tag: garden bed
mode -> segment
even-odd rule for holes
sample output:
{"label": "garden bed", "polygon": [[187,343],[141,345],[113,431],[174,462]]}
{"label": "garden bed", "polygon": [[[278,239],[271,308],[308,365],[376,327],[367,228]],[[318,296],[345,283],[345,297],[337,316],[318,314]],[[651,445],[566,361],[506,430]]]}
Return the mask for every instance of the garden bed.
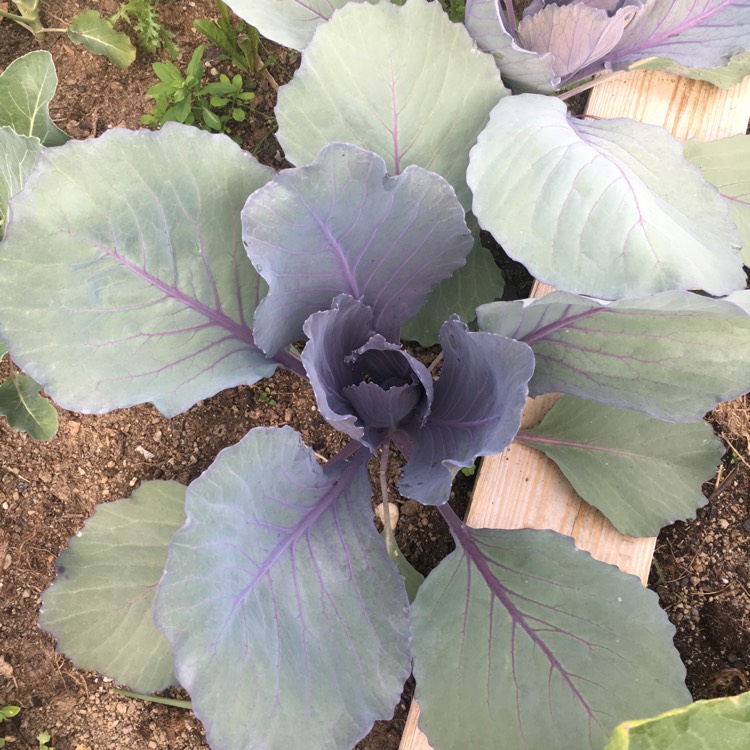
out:
{"label": "garden bed", "polygon": [[[98,417],[60,411],[60,433],[50,443],[37,443],[0,425],[0,552],[2,617],[0,623],[0,706],[10,702],[24,709],[4,733],[16,737],[15,748],[33,747],[39,731],[49,731],[56,750],[169,748],[175,750],[204,748],[201,725],[187,711],[128,700],[111,692],[113,685],[94,673],[79,671],[55,651],[52,639],[36,627],[40,595],[53,579],[55,557],[91,514],[96,503],[126,496],[144,479],[175,479],[186,484],[204,471],[223,447],[236,443],[251,426],[290,424],[321,456],[333,455],[343,440],[318,414],[306,382],[284,371],[261,385],[228,390],[169,421],[147,405]],[[695,699],[731,695],[749,687],[750,577],[750,457],[748,453],[750,405],[742,399],[717,409],[710,418],[731,449],[717,478],[703,488],[711,500],[694,521],[666,528],[660,536],[650,582],[677,628],[676,644],[688,668],[688,685]],[[61,37],[48,43],[61,81],[50,111],[58,125],[76,138],[94,137],[113,127],[138,128],[140,116],[151,108],[144,92],[156,82],[149,56],[141,54],[134,65],[122,71]],[[420,572],[427,573],[453,546],[439,513],[412,501],[402,503],[397,535],[401,549]],[[278,169],[284,162],[276,144],[267,134],[276,92],[268,79],[260,78],[254,104],[261,113],[236,132],[248,150],[265,138],[257,157]],[[183,69],[201,38],[190,28],[194,19],[211,17],[216,11],[209,1],[163,3],[163,19],[181,51],[177,64]],[[389,750],[398,746],[409,700],[408,689],[391,723],[380,722],[358,748]],[[35,46],[30,34],[6,21],[0,25],[0,69]],[[69,18],[88,5],[113,13],[118,4],[104,0],[100,3],[49,2],[44,10],[48,19]],[[269,72],[280,85],[292,74],[298,56],[272,47],[279,60]],[[454,492],[454,506],[459,515],[465,509],[472,481],[461,477]],[[224,70],[209,47],[207,77]]]}

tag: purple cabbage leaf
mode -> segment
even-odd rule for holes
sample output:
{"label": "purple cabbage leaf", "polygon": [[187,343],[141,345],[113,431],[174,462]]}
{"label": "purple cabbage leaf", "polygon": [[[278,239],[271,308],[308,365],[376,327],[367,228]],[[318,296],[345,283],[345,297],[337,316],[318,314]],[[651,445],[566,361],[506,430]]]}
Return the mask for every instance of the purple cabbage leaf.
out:
{"label": "purple cabbage leaf", "polygon": [[408,459],[400,486],[401,494],[427,504],[447,503],[453,478],[460,467],[472,465],[477,456],[498,453],[510,443],[517,432],[534,364],[530,349],[524,344],[488,333],[471,333],[456,317],[446,322],[439,335],[445,361],[436,384],[424,365],[373,329],[373,311],[349,296],[343,294],[334,301],[332,309],[311,315],[304,327],[309,340],[302,355],[321,413],[333,426],[368,446],[372,450],[392,439]]}
{"label": "purple cabbage leaf", "polygon": [[38,138],[20,135],[8,127],[0,127],[0,240],[2,240],[8,215],[7,202],[10,197],[21,190],[26,180],[33,170],[43,148]]}
{"label": "purple cabbage leaf", "polygon": [[386,1],[374,5],[353,2],[336,12],[331,21],[320,26],[291,82],[280,88],[275,111],[278,123],[278,139],[288,160],[297,167],[312,162],[326,143],[350,142],[384,157],[389,174],[398,175],[412,163],[441,175],[452,185],[465,210],[470,210],[471,196],[465,178],[469,151],[487,122],[490,110],[502,98],[509,94],[491,57],[480,52],[463,26],[451,22],[439,3],[422,0],[409,0],[400,6]]}
{"label": "purple cabbage leaf", "polygon": [[726,89],[730,88],[743,80],[746,76],[750,75],[750,52],[742,52],[732,57],[728,65],[718,68],[700,68],[685,66],[667,58],[653,57],[631,64],[629,68],[631,71],[640,70],[656,70],[710,83],[718,87]]}
{"label": "purple cabbage leaf", "polygon": [[537,366],[529,385],[530,395],[561,392],[620,408],[638,410],[658,419],[670,421],[698,421],[721,401],[730,400],[750,390],[750,373],[747,366],[747,353],[750,349],[750,315],[735,304],[686,292],[666,292],[642,299],[627,299],[607,304],[566,293],[557,292],[534,301],[492,303],[478,307],[478,323],[481,329],[528,343],[534,352]]}
{"label": "purple cabbage leaf", "polygon": [[366,465],[369,452],[363,448],[347,461],[333,459],[323,468],[292,428],[255,428],[238,444],[223,451],[209,469],[187,489],[187,524],[174,536],[155,604],[155,621],[173,647],[177,680],[191,693],[193,709],[205,726],[209,744],[218,750],[297,747],[303,730],[305,746],[319,750],[338,750],[355,745],[377,719],[390,718],[410,669],[410,632],[409,605],[404,583],[372,522],[371,489]]}
{"label": "purple cabbage leaf", "polygon": [[739,250],[743,242],[729,216],[729,206],[717,191],[683,155],[683,145],[660,127],[623,118],[590,122],[570,118],[562,101],[529,93],[502,99],[492,111],[490,121],[471,152],[467,181],[473,192],[473,211],[483,228],[489,230],[510,256],[523,263],[536,278],[566,291],[607,299],[642,296],[672,289],[701,289],[713,295],[725,295],[746,285]]}
{"label": "purple cabbage leaf", "polygon": [[499,453],[512,441],[519,428],[521,415],[528,393],[528,382],[534,370],[534,357],[526,345],[508,338],[482,332],[469,332],[466,325],[454,317],[443,325],[439,338],[444,359],[440,375],[434,387],[434,402],[422,425],[414,421],[405,423],[393,439],[408,459],[399,488],[402,494],[426,504],[439,504],[447,502],[453,478],[460,468],[472,466],[475,458]]}
{"label": "purple cabbage leaf", "polygon": [[[360,2],[364,0],[229,0],[225,3],[233,10],[236,15],[257,28],[264,37],[280,44],[300,51],[304,50],[312,38],[319,24],[327,22],[336,10],[351,2]],[[372,3],[378,0],[366,0]]]}
{"label": "purple cabbage leaf", "polygon": [[453,531],[457,547],[421,585],[413,607],[415,698],[420,702],[420,727],[439,750],[498,747],[555,750],[601,750],[614,727],[625,717],[643,716],[683,705],[691,700],[684,684],[685,669],[672,642],[674,632],[654,593],[644,588],[636,577],[622,575],[615,567],[593,560],[588,553],[576,549],[571,539],[550,531],[473,529],[462,524],[448,505],[440,509]]}
{"label": "purple cabbage leaf", "polygon": [[693,140],[686,141],[684,153],[687,159],[699,167],[704,178],[716,187],[729,205],[729,216],[735,222],[743,242],[741,257],[745,265],[750,265],[750,135],[739,134],[734,136],[704,143]]}
{"label": "purple cabbage leaf", "polygon": [[475,320],[477,305],[502,298],[506,281],[490,250],[482,245],[478,224],[473,216],[467,214],[467,222],[472,229],[474,245],[466,260],[466,264],[453,273],[451,277],[440,283],[433,289],[421,310],[401,327],[401,339],[408,341],[415,341],[426,347],[432,346],[438,342],[440,328],[445,320],[452,314],[456,314],[463,320],[470,322]]}
{"label": "purple cabbage leaf", "polygon": [[657,420],[637,411],[618,409],[592,401],[564,395],[545,416],[540,425],[519,431],[516,440],[541,451],[555,462],[580,496],[603,513],[622,534],[637,537],[658,535],[660,529],[678,520],[694,517],[696,509],[708,502],[700,487],[715,474],[724,452],[724,445],[704,421],[680,423]]}
{"label": "purple cabbage leaf", "polygon": [[467,0],[465,18],[466,28],[482,50],[492,54],[501,73],[504,82],[516,93],[531,93],[548,94],[558,90],[562,79],[554,73],[554,59],[550,51],[540,54],[523,48],[512,34],[506,31],[501,6],[501,0]]}
{"label": "purple cabbage leaf", "polygon": [[728,64],[733,56],[750,50],[750,0],[648,0],[626,29],[617,47],[605,59],[606,68],[620,69],[627,68],[630,63],[652,57],[667,58],[690,68],[719,68]]}
{"label": "purple cabbage leaf", "polygon": [[618,44],[626,27],[633,19],[640,7],[640,0],[626,0],[622,2],[594,2],[590,1],[563,4],[536,2],[529,6],[518,25],[518,41],[524,48],[540,54],[550,53],[553,60],[553,72],[563,82],[580,71],[586,69],[610,53]]}
{"label": "purple cabbage leaf", "polygon": [[[722,68],[730,64],[733,57],[750,49],[750,0],[578,0],[535,0],[526,8],[520,21],[516,21],[511,4],[502,0],[467,0],[466,26],[481,48],[494,55],[504,80],[515,90],[548,93],[550,84],[561,88],[604,71],[626,69],[635,63],[652,58],[666,58],[690,69]],[[535,68],[544,63],[550,65],[553,75],[548,82],[535,75]],[[523,68],[520,50],[536,54],[536,61]]]}
{"label": "purple cabbage leaf", "polygon": [[250,197],[242,213],[244,241],[250,259],[270,288],[255,314],[254,331],[257,344],[270,355],[302,338],[302,324],[314,312],[330,309],[332,298],[347,293],[372,308],[375,329],[391,341],[398,341],[399,328],[423,307],[431,290],[464,264],[474,242],[452,187],[438,175],[415,166],[407,167],[401,175],[388,177],[385,162],[379,156],[349,144],[334,143],[324,147],[310,166],[286,170]]}
{"label": "purple cabbage leaf", "polygon": [[371,309],[348,295],[340,295],[334,301],[330,310],[315,313],[305,322],[305,333],[309,340],[302,354],[302,359],[314,390],[320,412],[331,425],[374,450],[405,420],[413,417],[420,424],[431,409],[433,397],[433,379],[426,367],[396,344],[373,332],[373,315]]}
{"label": "purple cabbage leaf", "polygon": [[17,365],[42,384],[58,405],[84,412],[101,412],[151,401],[168,417],[187,409],[197,401],[234,385],[252,383],[271,374],[279,362],[301,372],[299,361],[285,351],[270,361],[256,345],[252,330],[253,312],[265,289],[242,247],[240,211],[248,197],[275,174],[226,138],[170,122],[160,132],[111,130],[96,140],[73,142],[43,152],[22,191],[10,198],[10,225],[0,248],[0,333]]}
{"label": "purple cabbage leaf", "polygon": [[154,692],[176,683],[172,668],[172,652],[168,642],[156,628],[152,616],[152,607],[158,583],[163,573],[169,543],[174,533],[184,524],[186,487],[174,481],[146,481],[130,497],[99,504],[94,514],[56,561],[57,578],[44,593],[39,625],[56,637],[58,650],[65,653],[79,668],[96,670],[139,692]]}

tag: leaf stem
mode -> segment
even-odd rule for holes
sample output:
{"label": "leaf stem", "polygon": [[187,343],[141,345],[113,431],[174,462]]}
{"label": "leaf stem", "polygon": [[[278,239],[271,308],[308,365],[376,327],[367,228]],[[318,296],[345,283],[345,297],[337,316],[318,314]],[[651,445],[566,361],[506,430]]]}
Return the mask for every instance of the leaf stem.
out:
{"label": "leaf stem", "polygon": [[387,476],[390,448],[390,439],[381,446],[380,469],[379,474],[383,513],[383,522],[385,537],[386,547],[390,556],[395,559],[397,550],[391,524],[389,502],[389,495],[387,483]]}
{"label": "leaf stem", "polygon": [[515,38],[517,27],[514,8],[511,0],[502,0],[502,7],[503,7],[506,24],[506,31]]}
{"label": "leaf stem", "polygon": [[303,364],[299,355],[289,350],[282,350],[275,355],[272,359],[284,367],[307,379],[307,374]]}
{"label": "leaf stem", "polygon": [[464,524],[463,522],[448,503],[445,503],[437,507],[439,511],[446,521],[454,535],[463,539],[466,536],[463,530]]}
{"label": "leaf stem", "polygon": [[117,688],[113,688],[113,692],[122,696],[159,704],[186,709],[192,709],[192,705],[190,701],[184,701],[156,696],[137,693]]}
{"label": "leaf stem", "polygon": [[366,448],[362,444],[355,440],[352,440],[345,445],[342,449],[327,461],[326,465],[328,466],[340,461],[349,459],[361,449]]}
{"label": "leaf stem", "polygon": [[557,98],[564,101],[576,95],[584,92],[608,80],[622,75],[622,71],[615,71],[595,76],[587,82],[557,95]]}
{"label": "leaf stem", "polygon": [[28,18],[15,14],[6,11],[0,10],[0,17],[6,18],[17,23],[22,26],[28,30],[32,33],[36,34],[36,33],[30,24],[30,20]]}

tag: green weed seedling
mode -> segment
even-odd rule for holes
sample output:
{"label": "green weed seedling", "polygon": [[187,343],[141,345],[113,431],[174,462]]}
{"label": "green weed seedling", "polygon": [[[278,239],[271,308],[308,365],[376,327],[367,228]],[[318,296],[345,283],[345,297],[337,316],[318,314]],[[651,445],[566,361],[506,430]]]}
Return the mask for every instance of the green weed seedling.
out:
{"label": "green weed seedling", "polygon": [[475,475],[477,467],[475,462],[471,467],[465,467],[461,468],[461,472],[464,476],[471,477]]}
{"label": "green weed seedling", "polygon": [[271,406],[277,406],[277,401],[271,397],[271,391],[270,387],[266,387],[260,392],[259,399],[260,401]]}
{"label": "green weed seedling", "polygon": [[[12,430],[29,433],[32,438],[42,441],[50,440],[57,434],[59,417],[55,408],[41,393],[41,387],[33,378],[18,371],[11,362],[9,376],[4,380],[0,380],[0,417],[5,417]],[[18,713],[19,708],[13,713],[3,713],[8,709],[16,709],[15,705],[0,708],[0,722]],[[0,340],[0,363],[8,353],[6,345]]]}
{"label": "green weed seedling", "polygon": [[48,744],[51,740],[50,734],[46,731],[43,731],[38,734],[36,738],[39,744],[38,746],[38,750],[53,750],[55,749]]}
{"label": "green weed seedling", "polygon": [[170,121],[197,126],[209,131],[230,133],[233,123],[243,122],[247,115],[246,106],[255,96],[248,88],[255,87],[251,81],[247,86],[239,73],[232,78],[222,74],[219,81],[202,85],[204,45],[195,50],[184,76],[172,62],[156,62],[152,67],[161,81],[146,92],[155,100],[156,105],[152,111],[141,118],[141,124],[161,126]]}
{"label": "green weed seedling", "polygon": [[193,25],[196,30],[203,35],[222,52],[221,60],[230,62],[237,68],[247,74],[256,76],[276,60],[272,55],[263,63],[259,56],[260,40],[260,35],[256,28],[240,19],[233,18],[229,9],[224,2],[217,0],[217,4],[219,12],[219,21],[213,21],[205,19],[195,21]]}
{"label": "green weed seedling", "polygon": [[[0,724],[7,720],[16,716],[21,710],[19,706],[7,705],[0,708]],[[6,739],[1,737],[0,738],[0,748],[6,747]]]}
{"label": "green weed seedling", "polygon": [[134,61],[136,54],[135,48],[125,34],[115,30],[110,20],[103,19],[96,10],[86,10],[75,15],[68,26],[60,28],[44,27],[39,14],[39,0],[13,0],[17,13],[0,10],[0,17],[14,21],[34,34],[40,44],[48,33],[65,33],[74,44],[81,44],[92,53],[105,56],[117,67],[126,68]]}
{"label": "green weed seedling", "polygon": [[123,19],[135,32],[139,46],[149,54],[155,54],[163,47],[173,60],[180,52],[173,40],[173,34],[162,25],[157,10],[159,0],[128,0],[120,4],[119,10],[109,20],[113,25]]}
{"label": "green weed seedling", "polygon": [[448,15],[451,21],[458,23],[463,23],[466,12],[466,0],[441,0],[441,4]]}
{"label": "green weed seedling", "polygon": [[[221,74],[218,82],[207,84],[202,90],[210,96],[211,109],[203,113],[204,122],[211,130],[227,132],[231,129],[231,122],[244,122],[247,114],[245,105],[256,97],[253,92],[245,89],[245,84],[241,75],[237,74],[230,79],[227,75]],[[254,88],[254,83],[248,81],[248,88]],[[213,109],[223,110],[218,116]]]}

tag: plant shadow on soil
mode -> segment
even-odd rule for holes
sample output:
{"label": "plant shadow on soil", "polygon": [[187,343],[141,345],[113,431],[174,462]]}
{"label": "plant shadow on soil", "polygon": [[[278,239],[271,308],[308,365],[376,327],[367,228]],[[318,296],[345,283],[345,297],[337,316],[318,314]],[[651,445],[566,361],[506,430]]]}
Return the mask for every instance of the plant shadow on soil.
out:
{"label": "plant shadow on soil", "polygon": [[[148,405],[101,415],[82,415],[60,410],[60,433],[49,443],[37,443],[0,423],[0,701],[22,706],[20,715],[4,725],[0,735],[14,736],[16,748],[36,747],[36,734],[49,730],[55,750],[143,749],[196,750],[206,747],[203,730],[190,712],[123,698],[113,693],[111,682],[92,672],[79,670],[55,651],[53,639],[36,626],[41,594],[54,578],[54,559],[100,503],[130,495],[143,479],[173,479],[187,484],[205,470],[222,448],[237,443],[254,425],[292,425],[321,456],[331,456],[343,445],[343,437],[329,427],[316,411],[308,384],[289,372],[281,372],[258,386],[235,388],[203,401],[178,418],[166,419]],[[651,583],[677,628],[676,643],[688,667],[688,686],[696,699],[734,694],[749,687],[750,569],[750,471],[748,454],[750,403],[744,398],[715,410],[710,420],[737,452],[703,489],[712,499],[694,521],[676,524],[660,534]],[[141,53],[133,67],[122,71],[59,36],[45,45],[55,60],[60,83],[50,114],[74,138],[91,138],[113,127],[139,128],[139,117],[151,108],[144,92],[157,81],[151,70],[152,57]],[[420,572],[428,573],[454,546],[440,514],[413,501],[402,501],[396,537],[403,552]],[[190,28],[194,19],[216,17],[213,0],[161,3],[162,20],[173,33],[182,54],[176,62],[183,69],[201,38]],[[279,169],[284,163],[275,139],[267,137],[276,92],[268,79],[262,78],[253,104],[262,114],[249,117],[238,134],[247,149],[264,139],[258,158]],[[378,722],[357,750],[397,750],[413,688],[410,680],[390,722]],[[18,56],[36,48],[28,32],[6,21],[0,25],[0,71]],[[49,1],[42,12],[52,26],[89,6],[111,14],[118,8],[115,0],[93,2]],[[298,57],[268,45],[280,58],[270,72],[280,85],[291,76]],[[474,481],[459,474],[450,500],[457,513],[464,514]],[[225,72],[215,50],[208,49],[206,76],[210,81],[213,67]],[[520,297],[529,294],[523,274],[515,270],[511,282]],[[260,397],[267,386],[275,406]],[[394,489],[398,470],[394,466],[389,481]],[[7,360],[0,369],[0,379],[7,375]]]}

